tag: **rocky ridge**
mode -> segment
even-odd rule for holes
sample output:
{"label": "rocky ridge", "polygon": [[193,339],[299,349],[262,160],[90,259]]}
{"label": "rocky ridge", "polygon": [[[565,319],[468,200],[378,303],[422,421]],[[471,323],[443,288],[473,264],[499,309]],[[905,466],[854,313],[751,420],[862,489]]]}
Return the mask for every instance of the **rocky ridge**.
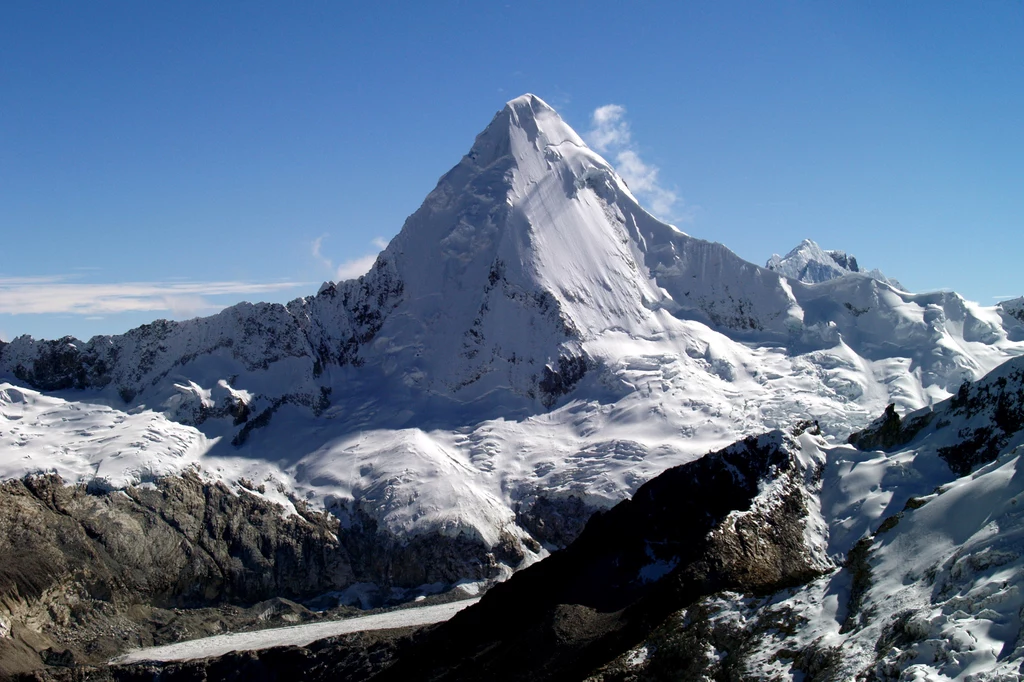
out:
{"label": "rocky ridge", "polygon": [[372,583],[399,599],[413,597],[418,585],[429,591],[468,577],[484,581],[499,574],[492,549],[446,538],[422,538],[408,542],[380,537],[372,520],[342,528],[337,517],[297,504],[292,515],[259,495],[257,490],[236,492],[219,483],[204,482],[194,473],[120,491],[68,486],[53,474],[0,483],[0,555],[6,557],[0,568],[0,612],[5,631],[0,636],[0,675],[26,671],[62,660],[69,664],[99,664],[128,647],[150,646],[230,629],[296,622],[337,614],[314,612],[292,601],[314,599],[331,608],[339,605],[345,589],[360,583]]}

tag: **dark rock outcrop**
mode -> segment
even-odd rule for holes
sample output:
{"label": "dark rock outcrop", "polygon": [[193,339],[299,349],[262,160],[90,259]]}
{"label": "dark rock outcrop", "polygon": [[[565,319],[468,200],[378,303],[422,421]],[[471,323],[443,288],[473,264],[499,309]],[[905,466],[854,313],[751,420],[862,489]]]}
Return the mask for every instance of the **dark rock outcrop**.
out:
{"label": "dark rock outcrop", "polygon": [[587,521],[598,509],[589,506],[579,497],[572,495],[565,498],[551,498],[539,495],[530,505],[516,505],[516,522],[529,532],[533,538],[549,547],[564,548],[576,539],[584,529]]}
{"label": "dark rock outcrop", "polygon": [[907,445],[918,438],[933,437],[937,439],[936,452],[957,476],[962,476],[995,459],[1011,440],[1024,429],[1024,359],[1017,358],[1007,362],[979,381],[963,383],[952,397],[932,407],[921,409],[901,419],[896,413],[894,405],[889,405],[884,414],[866,429],[851,435],[847,441],[862,450],[894,451]]}
{"label": "dark rock outcrop", "polygon": [[[806,471],[795,460],[792,442],[778,432],[759,438],[752,438],[692,463],[669,470],[640,488],[634,498],[592,518],[575,543],[490,590],[481,601],[430,632],[374,680],[505,680],[580,679],[640,641],[672,613],[705,595],[729,588],[762,593],[803,582],[819,574],[819,568],[804,541]],[[762,493],[766,486],[776,491],[770,503]]]}
{"label": "dark rock outcrop", "polygon": [[296,501],[296,513],[287,516],[281,506],[243,488],[237,491],[190,474],[158,480],[155,484],[116,491],[66,485],[55,474],[0,482],[0,618],[8,635],[0,640],[0,676],[73,659],[78,664],[99,663],[130,646],[148,646],[284,618],[282,624],[314,617],[300,606],[293,612],[275,602],[249,614],[245,608],[269,599],[310,598],[361,582],[377,583],[386,595],[389,587],[413,587],[426,583],[449,583],[467,577],[485,579],[497,575],[497,559],[515,560],[468,539],[422,536],[399,541],[369,522],[343,525],[333,514],[311,511]]}
{"label": "dark rock outcrop", "polygon": [[930,423],[934,416],[934,412],[927,411],[902,420],[896,412],[894,404],[889,404],[881,417],[877,419],[864,430],[851,434],[846,441],[861,450],[877,450],[890,451],[895,450],[907,444],[924,428]]}

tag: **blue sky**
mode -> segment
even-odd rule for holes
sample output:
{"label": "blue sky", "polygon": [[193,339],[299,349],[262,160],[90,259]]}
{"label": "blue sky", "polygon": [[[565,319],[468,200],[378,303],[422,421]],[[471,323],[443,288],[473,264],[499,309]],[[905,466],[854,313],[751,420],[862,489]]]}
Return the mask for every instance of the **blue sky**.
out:
{"label": "blue sky", "polygon": [[916,291],[950,288],[987,305],[1024,292],[1024,5],[1020,2],[804,2],[629,3],[591,2],[282,3],[5,2],[0,12],[0,338],[117,333],[152,319],[206,314],[240,300],[283,300],[314,293],[321,282],[358,269],[401,225],[507,99],[532,91],[553,105],[581,134],[593,129],[594,111],[611,104],[620,133],[628,125],[630,142],[606,150],[609,159],[634,160],[633,174],[658,172],[641,198],[693,235],[721,242],[758,265],[809,237],[826,248],[843,248]]}

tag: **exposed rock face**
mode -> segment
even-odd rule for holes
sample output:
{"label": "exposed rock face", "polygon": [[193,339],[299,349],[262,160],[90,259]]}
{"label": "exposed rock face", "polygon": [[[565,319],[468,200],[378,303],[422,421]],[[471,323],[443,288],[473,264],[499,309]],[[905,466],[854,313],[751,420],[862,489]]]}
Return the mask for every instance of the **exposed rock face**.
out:
{"label": "exposed rock face", "polygon": [[799,459],[792,439],[779,432],[751,439],[694,462],[668,471],[641,487],[633,499],[591,519],[583,533],[571,546],[492,589],[480,603],[424,635],[423,639],[374,680],[410,679],[579,679],[638,641],[669,614],[704,595],[734,586],[761,592],[809,580],[828,565],[817,549],[805,545],[809,490],[814,484],[816,465]]}
{"label": "exposed rock face", "polygon": [[[822,490],[873,488],[869,495],[849,497],[846,506],[832,507],[837,517],[829,520],[832,541],[846,542],[844,564],[803,586],[762,599],[752,598],[747,589],[709,594],[666,618],[642,641],[588,677],[591,682],[678,679],[768,679],[833,681],[973,678],[991,680],[1018,678],[1024,658],[1019,622],[1024,559],[1020,556],[1022,476],[1024,448],[1024,361],[1017,358],[977,382],[966,384],[949,400],[901,419],[892,407],[868,429],[851,437],[851,442],[868,453],[836,447],[829,455]],[[843,534],[851,512],[860,513],[888,500],[887,511],[862,534]],[[976,635],[982,632],[992,633],[993,642]],[[829,495],[821,493],[823,512]]]}
{"label": "exposed rock face", "polygon": [[532,504],[517,507],[516,519],[518,524],[528,531],[536,540],[552,548],[564,548],[576,539],[583,530],[587,521],[597,510],[589,506],[580,498],[570,495],[569,497],[550,499],[544,496],[538,496]]}
{"label": "exposed rock face", "polygon": [[928,411],[923,414],[902,420],[896,412],[894,404],[889,404],[881,417],[876,420],[864,430],[851,434],[848,438],[849,443],[862,450],[881,450],[888,451],[901,447],[909,442],[925,427],[930,423],[934,416],[934,412]]}
{"label": "exposed rock face", "polygon": [[[458,538],[418,537],[401,541],[378,532],[373,523],[355,523],[344,529],[332,514],[308,512],[299,502],[296,513],[285,517],[283,508],[255,494],[232,492],[222,484],[205,482],[189,474],[161,479],[154,485],[111,492],[66,485],[56,476],[40,476],[0,483],[0,654],[0,673],[57,665],[99,662],[128,646],[148,645],[197,632],[164,612],[169,608],[198,613],[195,622],[218,622],[210,607],[224,608],[230,604],[248,605],[276,597],[308,598],[363,582],[375,582],[385,589],[459,580],[471,575],[483,580],[497,574],[495,553],[478,542]],[[277,607],[268,606],[250,618],[241,612],[221,622],[232,629],[268,617]]]}

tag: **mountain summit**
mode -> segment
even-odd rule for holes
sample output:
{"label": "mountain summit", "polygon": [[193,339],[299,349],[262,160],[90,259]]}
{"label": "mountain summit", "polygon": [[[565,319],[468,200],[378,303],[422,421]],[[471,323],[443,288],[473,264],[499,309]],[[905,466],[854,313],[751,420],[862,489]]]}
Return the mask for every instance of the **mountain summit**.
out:
{"label": "mountain summit", "polygon": [[893,279],[887,278],[877,269],[867,271],[860,268],[855,257],[843,251],[835,250],[824,251],[813,240],[805,239],[782,258],[776,253],[768,260],[765,267],[784,275],[811,284],[823,282],[853,273],[859,273],[888,284],[898,289],[904,289],[900,283]]}

